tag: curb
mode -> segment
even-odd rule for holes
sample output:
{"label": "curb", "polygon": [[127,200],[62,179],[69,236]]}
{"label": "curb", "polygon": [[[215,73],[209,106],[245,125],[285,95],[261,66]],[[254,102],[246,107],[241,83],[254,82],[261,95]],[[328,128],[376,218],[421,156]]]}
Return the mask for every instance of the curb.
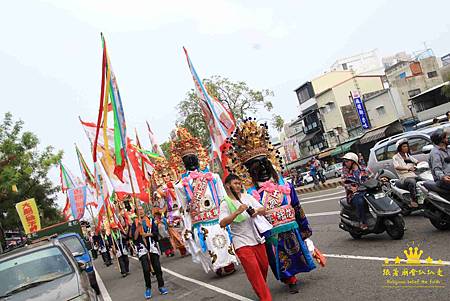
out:
{"label": "curb", "polygon": [[297,188],[296,189],[297,193],[306,193],[324,190],[338,187],[342,186],[342,182],[343,183],[341,180],[335,182],[327,183],[316,185],[315,186],[302,188],[303,187]]}

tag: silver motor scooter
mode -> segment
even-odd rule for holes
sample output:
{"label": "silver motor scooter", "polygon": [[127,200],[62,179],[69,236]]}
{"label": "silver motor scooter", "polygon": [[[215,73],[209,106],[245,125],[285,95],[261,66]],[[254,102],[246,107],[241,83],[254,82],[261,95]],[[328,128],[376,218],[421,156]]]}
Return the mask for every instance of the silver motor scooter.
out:
{"label": "silver motor scooter", "polygon": [[434,227],[440,230],[450,230],[450,195],[449,191],[441,188],[433,181],[426,181],[424,182],[418,182],[418,186],[424,195],[424,216],[426,216]]}
{"label": "silver motor scooter", "polygon": [[399,206],[402,210],[402,215],[407,216],[414,212],[421,212],[424,208],[424,204],[425,196],[418,184],[427,181],[433,181],[433,179],[429,166],[428,162],[419,162],[416,166],[415,174],[417,175],[416,192],[417,201],[419,206],[415,208],[409,206],[411,202],[411,196],[409,191],[405,189],[399,187],[399,179],[390,179],[389,181],[390,185],[389,189],[388,194]]}

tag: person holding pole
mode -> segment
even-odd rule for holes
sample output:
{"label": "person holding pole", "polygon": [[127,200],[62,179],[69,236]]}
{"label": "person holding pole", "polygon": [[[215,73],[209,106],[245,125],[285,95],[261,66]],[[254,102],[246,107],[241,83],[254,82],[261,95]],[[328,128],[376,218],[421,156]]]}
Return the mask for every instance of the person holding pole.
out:
{"label": "person holding pole", "polygon": [[151,286],[151,266],[156,276],[158,284],[158,289],[161,295],[165,295],[168,294],[168,290],[164,286],[164,281],[160,261],[160,253],[157,245],[158,229],[156,224],[154,223],[146,216],[143,208],[140,205],[137,209],[138,213],[138,217],[134,219],[134,221],[131,227],[131,232],[140,262],[142,267],[146,288],[144,295],[145,299],[150,299],[152,295]]}

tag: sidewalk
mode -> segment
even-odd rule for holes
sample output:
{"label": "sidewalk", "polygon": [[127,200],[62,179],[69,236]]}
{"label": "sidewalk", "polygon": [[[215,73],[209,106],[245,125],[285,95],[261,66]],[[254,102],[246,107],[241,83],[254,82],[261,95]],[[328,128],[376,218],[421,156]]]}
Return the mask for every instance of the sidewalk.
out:
{"label": "sidewalk", "polygon": [[318,185],[310,184],[296,188],[297,193],[305,193],[323,190],[325,190],[341,186],[342,185],[342,181],[340,177],[339,178],[335,178],[327,180],[324,184],[320,183]]}

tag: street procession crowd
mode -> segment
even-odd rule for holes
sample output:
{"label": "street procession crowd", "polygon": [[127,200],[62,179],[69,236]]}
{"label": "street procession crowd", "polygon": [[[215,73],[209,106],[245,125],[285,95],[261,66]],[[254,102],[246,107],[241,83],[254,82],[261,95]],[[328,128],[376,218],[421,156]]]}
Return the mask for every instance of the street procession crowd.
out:
{"label": "street procession crowd", "polygon": [[[152,298],[151,276],[156,276],[158,292],[162,295],[168,294],[160,261],[160,256],[173,257],[178,251],[181,257],[190,256],[194,264],[200,264],[206,273],[212,272],[222,278],[235,272],[238,266],[242,266],[252,287],[260,300],[273,300],[266,281],[269,267],[277,280],[284,284],[288,293],[298,293],[296,274],[310,272],[319,265],[325,266],[326,260],[311,239],[312,231],[293,185],[285,180],[282,175],[281,157],[270,141],[268,126],[252,118],[236,121],[231,113],[216,99],[210,96],[196,72],[185,49],[186,58],[196,87],[199,101],[210,135],[213,152],[205,149],[199,138],[194,136],[185,128],[178,126],[170,135],[170,156],[166,156],[151,134],[152,151],[141,148],[137,133],[134,141],[127,136],[124,111],[117,83],[106,48],[106,43],[102,34],[103,50],[101,92],[97,124],[79,120],[91,144],[95,171],[91,172],[78,147],[77,155],[84,181],[76,179],[61,162],[61,178],[63,191],[67,193],[66,207],[63,212],[67,220],[70,216],[70,210],[82,218],[86,207],[95,225],[87,236],[93,246],[93,258],[101,257],[107,267],[113,265],[113,258],[117,259],[121,275],[125,278],[130,272],[129,255],[139,258],[145,285],[144,298]],[[85,202],[68,202],[73,196],[68,192],[80,185],[86,186]],[[214,165],[221,165],[221,175],[211,170]],[[108,119],[113,120],[113,127],[108,127]],[[217,160],[212,160],[211,152]]]}
{"label": "street procession crowd", "polygon": [[[97,201],[86,205],[98,207],[97,218],[91,213],[96,226],[89,236],[94,247],[93,256],[99,254],[107,266],[112,265],[112,257],[117,258],[122,277],[129,275],[129,255],[139,258],[145,285],[144,298],[152,298],[151,276],[156,276],[158,292],[163,295],[170,293],[165,283],[159,256],[173,257],[178,251],[181,256],[191,256],[193,264],[200,264],[206,273],[212,272],[221,277],[229,277],[240,265],[245,272],[249,283],[260,300],[273,300],[267,282],[269,268],[277,280],[286,287],[286,293],[299,293],[297,274],[310,272],[320,266],[326,266],[326,258],[312,240],[313,230],[305,214],[294,186],[282,177],[282,159],[271,143],[268,126],[252,118],[236,121],[220,103],[210,96],[198,77],[186,52],[187,61],[193,77],[199,100],[211,138],[211,144],[222,166],[221,175],[212,171],[210,152],[186,128],[178,127],[173,131],[170,142],[170,157],[166,158],[158,146],[152,142],[153,151],[142,150],[136,135],[136,145],[127,137],[124,114],[116,79],[103,41],[102,84],[97,124],[82,123],[92,146],[95,172],[90,172],[79,153],[79,160],[85,182],[95,191]],[[363,231],[368,229],[365,199],[359,188],[371,175],[358,154],[348,153],[342,157],[344,162],[343,181],[348,203],[355,207],[359,220],[359,227]],[[430,137],[435,145],[430,157],[431,170],[438,185],[447,191],[450,184],[450,171],[447,133],[441,130]],[[401,183],[407,187],[414,187],[411,173],[417,164],[409,156],[408,141],[398,142],[398,153],[393,162],[401,177]],[[108,128],[108,114],[112,110],[114,129]],[[124,194],[123,183],[130,186],[132,190]],[[412,193],[411,208],[418,205]]]}
{"label": "street procession crowd", "polygon": [[[115,252],[119,262],[121,274],[126,277],[129,272],[128,254],[139,257],[146,286],[145,298],[152,297],[150,274],[156,275],[159,293],[167,295],[159,257],[162,253],[171,258],[177,249],[181,256],[191,255],[193,262],[201,265],[206,273],[213,272],[220,276],[232,274],[238,265],[242,265],[250,283],[260,300],[272,300],[266,280],[269,267],[279,281],[285,284],[289,293],[298,293],[296,274],[312,271],[318,265],[325,265],[326,260],[311,240],[312,231],[292,184],[285,182],[279,172],[280,165],[276,153],[267,137],[267,126],[258,124],[255,120],[249,119],[242,122],[229,142],[229,172],[223,183],[218,174],[208,171],[208,157],[198,138],[194,137],[184,128],[178,128],[172,144],[171,160],[159,159],[152,174],[158,186],[154,194],[151,213],[147,215],[142,205],[131,211],[123,210],[119,218],[120,225],[112,225],[108,232],[104,229],[91,237],[95,253],[99,252],[106,265],[112,265],[110,252]],[[180,172],[180,178],[175,177]]]}

